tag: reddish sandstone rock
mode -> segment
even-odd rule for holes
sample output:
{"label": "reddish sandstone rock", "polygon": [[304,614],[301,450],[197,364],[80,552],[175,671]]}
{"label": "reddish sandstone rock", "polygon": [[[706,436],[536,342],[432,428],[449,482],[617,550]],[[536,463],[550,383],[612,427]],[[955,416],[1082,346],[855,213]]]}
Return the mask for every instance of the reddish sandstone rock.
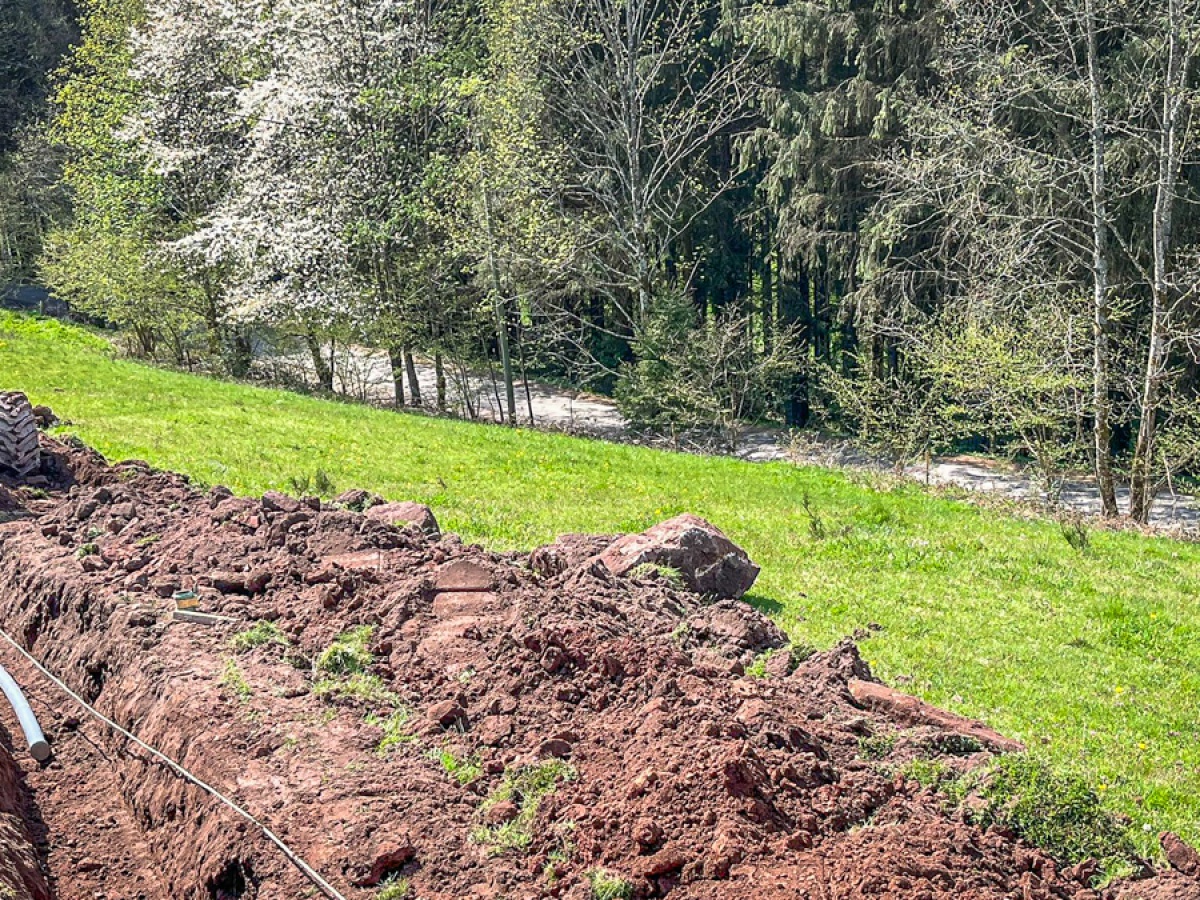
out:
{"label": "reddish sandstone rock", "polygon": [[742,549],[732,542],[715,526],[701,518],[690,514],[684,514],[658,524],[642,533],[625,536],[612,543],[598,557],[613,574],[624,575],[641,565],[653,564],[678,570],[688,587],[698,593],[738,599],[753,585],[760,570]]}
{"label": "reddish sandstone rock", "polygon": [[851,695],[860,707],[887,714],[899,722],[909,725],[932,725],[944,730],[972,738],[984,747],[1005,752],[1019,752],[1025,749],[1024,745],[1017,741],[1009,739],[980,723],[930,705],[916,698],[881,684],[855,679],[851,679],[848,686]]}
{"label": "reddish sandstone rock", "polygon": [[428,536],[434,539],[440,538],[440,529],[432,511],[428,506],[408,501],[371,506],[364,512],[367,518],[387,524],[402,527],[415,524]]}

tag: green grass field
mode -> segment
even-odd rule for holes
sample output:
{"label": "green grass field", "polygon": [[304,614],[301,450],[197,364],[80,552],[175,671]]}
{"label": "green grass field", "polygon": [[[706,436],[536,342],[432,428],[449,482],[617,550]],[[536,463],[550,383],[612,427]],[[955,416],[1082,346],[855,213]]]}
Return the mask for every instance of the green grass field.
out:
{"label": "green grass field", "polygon": [[[877,674],[930,701],[980,719],[1024,742],[1058,769],[1086,777],[1115,809],[1128,814],[1147,848],[1158,829],[1174,829],[1195,843],[1200,833],[1200,546],[1118,533],[1094,533],[1086,555],[1071,549],[1055,523],[1022,521],[926,493],[914,485],[878,492],[842,474],[819,469],[687,456],[547,434],[404,415],[149,368],[112,357],[105,342],[76,328],[0,312],[0,387],[22,389],[69,421],[71,430],[113,459],[135,457],[246,493],[287,488],[290,479],[327,471],[340,489],[356,486],[432,505],[444,528],[495,548],[529,548],[566,531],[630,531],[686,510],[708,517],[747,549],[764,570],[752,598],[799,640],[824,647],[873,622],[883,627],[861,645]],[[826,524],[826,537],[814,538],[801,503],[806,494]]]}

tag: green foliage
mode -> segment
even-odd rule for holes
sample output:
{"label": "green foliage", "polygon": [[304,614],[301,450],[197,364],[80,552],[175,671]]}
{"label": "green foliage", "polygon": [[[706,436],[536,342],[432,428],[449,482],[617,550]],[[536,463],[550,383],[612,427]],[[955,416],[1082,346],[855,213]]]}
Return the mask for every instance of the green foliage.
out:
{"label": "green foliage", "polygon": [[407,878],[397,877],[390,877],[382,883],[375,895],[375,900],[404,900],[410,895],[411,883]]}
{"label": "green foliage", "polygon": [[954,779],[954,775],[946,763],[940,760],[930,760],[916,757],[901,769],[901,775],[905,778],[916,782],[923,787],[936,789],[941,788]]}
{"label": "green foliage", "polygon": [[376,752],[381,756],[387,756],[394,750],[404,745],[414,742],[417,738],[407,729],[412,717],[412,711],[402,707],[389,714],[386,718],[373,714],[368,715],[365,720],[368,725],[379,728],[383,731],[383,735],[376,747]]}
{"label": "green foliage", "polygon": [[315,496],[323,498],[332,497],[337,491],[336,484],[324,469],[318,468],[313,475],[290,476],[289,481],[289,487],[294,494],[301,496]]}
{"label": "green foliage", "polygon": [[253,694],[253,690],[234,658],[228,658],[225,662],[219,680],[219,684],[226,689],[238,700],[243,703],[249,701]]}
{"label": "green foliage", "polygon": [[604,869],[597,868],[585,873],[591,889],[591,895],[594,900],[629,900],[633,895],[633,886],[631,882],[619,876]]}
{"label": "green foliage", "polygon": [[251,627],[240,632],[232,637],[230,643],[233,650],[238,653],[242,653],[258,647],[270,644],[274,644],[286,647],[290,646],[290,641],[280,628],[272,622],[260,620]]}
{"label": "green foliage", "polygon": [[637,579],[660,578],[666,581],[673,587],[677,589],[683,589],[685,585],[682,572],[678,568],[651,563],[642,563],[630,570],[629,577]]}
{"label": "green foliage", "polygon": [[395,706],[399,704],[399,697],[393,692],[387,689],[379,676],[358,672],[344,676],[319,679],[313,686],[313,695],[322,699],[349,700],[368,705],[383,706]]}
{"label": "green foliage", "polygon": [[895,747],[898,735],[894,732],[879,732],[869,735],[860,737],[858,743],[859,756],[868,760],[881,760],[887,757]]}
{"label": "green foliage", "polygon": [[450,747],[444,747],[439,750],[431,751],[430,757],[438,762],[445,773],[455,780],[458,784],[465,786],[477,780],[483,773],[482,761],[477,754],[459,757]]}
{"label": "green foliage", "polygon": [[710,321],[699,321],[694,307],[685,297],[673,292],[660,299],[634,344],[638,360],[624,367],[615,395],[622,412],[634,425],[675,434],[692,429],[720,429],[735,448],[743,423],[770,415],[779,408],[793,377],[800,371],[801,363],[794,335],[785,331],[775,335],[770,347],[760,348],[749,318],[727,314]]}
{"label": "green foliage", "polygon": [[542,799],[554,791],[559,783],[574,780],[576,772],[570,765],[558,760],[550,760],[539,764],[524,766],[506,771],[500,786],[488,796],[481,808],[484,812],[501,802],[512,801],[518,805],[518,815],[512,821],[492,826],[480,826],[473,831],[471,837],[474,842],[486,846],[490,855],[499,855],[511,851],[522,851],[528,847],[532,839],[532,829]]}
{"label": "green foliage", "polygon": [[995,826],[1010,829],[1027,842],[1043,849],[1059,860],[1074,864],[1090,858],[1099,859],[1108,870],[1136,863],[1136,851],[1125,828],[1103,806],[1099,795],[1080,779],[1055,774],[1045,763],[1024,755],[1006,755],[987,767],[975,771],[958,783],[958,793],[978,797],[984,804],[966,803],[965,810],[971,820],[984,828]]}
{"label": "green foliage", "polygon": [[370,643],[375,627],[363,624],[340,635],[316,658],[316,669],[335,675],[350,675],[364,672],[374,661],[374,656],[370,650]]}

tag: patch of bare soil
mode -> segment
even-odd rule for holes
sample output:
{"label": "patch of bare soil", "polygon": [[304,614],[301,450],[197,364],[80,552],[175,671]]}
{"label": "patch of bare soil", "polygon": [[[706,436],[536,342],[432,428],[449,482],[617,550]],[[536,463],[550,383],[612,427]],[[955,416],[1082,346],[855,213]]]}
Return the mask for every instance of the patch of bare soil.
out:
{"label": "patch of bare soil", "polygon": [[[40,480],[0,492],[10,511],[0,529],[0,624],[95,707],[246,807],[345,895],[360,900],[408,880],[413,898],[587,898],[596,878],[624,879],[632,896],[704,900],[890,898],[980,900],[1101,897],[1083,879],[1009,834],[972,827],[900,771],[919,755],[965,770],[1014,745],[997,733],[879,686],[851,643],[804,660],[791,658],[779,629],[743,601],[702,597],[645,564],[617,576],[601,556],[612,540],[575,538],[531,554],[494,554],[438,533],[422,516],[392,524],[390,513],[369,515],[372,497],[352,498],[367,514],[275,494],[256,500],[192,488],[183,478],[132,461],[109,466],[89,451],[44,440]],[[56,753],[44,768],[23,756],[11,714],[0,716],[18,749],[0,753],[0,881],[19,897],[265,900],[319,896],[305,876],[249,824],[90,717],[1,642],[0,659],[27,687]],[[1172,871],[1108,888],[1106,900],[1200,898],[1200,882],[1185,849],[1175,849]],[[367,671],[344,676],[326,651],[340,634],[371,625]],[[230,638],[263,619],[287,637],[236,653]],[[201,610],[230,620],[209,625],[173,619],[178,591],[195,591]],[[745,665],[771,648],[766,678],[746,677]],[[737,563],[726,556],[718,569],[695,567],[693,583]],[[692,522],[678,545],[696,546]]]}

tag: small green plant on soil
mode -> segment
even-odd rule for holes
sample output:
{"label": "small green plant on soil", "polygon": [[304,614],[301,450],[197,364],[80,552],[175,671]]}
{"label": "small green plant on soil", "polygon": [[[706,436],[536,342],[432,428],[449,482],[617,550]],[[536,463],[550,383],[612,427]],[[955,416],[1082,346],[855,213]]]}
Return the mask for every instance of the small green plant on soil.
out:
{"label": "small green plant on soil", "polygon": [[881,760],[887,757],[895,747],[897,740],[897,735],[893,732],[869,734],[858,739],[859,756],[864,759],[871,760]]}
{"label": "small green plant on soil", "polygon": [[1086,555],[1090,551],[1091,543],[1089,527],[1082,515],[1065,516],[1059,519],[1059,527],[1063,537],[1072,548],[1082,555]]}
{"label": "small green plant on soil", "polygon": [[325,470],[318,468],[313,475],[303,474],[289,477],[288,484],[293,493],[300,496],[313,495],[324,498],[333,496],[337,490],[335,482]]}
{"label": "small green plant on soil", "polygon": [[153,545],[161,540],[161,535],[157,534],[149,534],[135,541],[135,547],[144,548]]}
{"label": "small green plant on soil", "polygon": [[604,869],[598,868],[589,871],[586,876],[591,888],[591,894],[594,900],[629,900],[633,895],[633,887],[632,883]]}
{"label": "small green plant on soil", "polygon": [[246,652],[253,649],[270,644],[274,644],[286,647],[290,646],[290,641],[280,628],[272,622],[260,620],[251,627],[236,634],[230,641],[232,649],[238,653]]}
{"label": "small green plant on soil", "polygon": [[955,776],[953,772],[947,764],[939,760],[931,760],[918,758],[911,761],[901,768],[900,773],[905,779],[916,782],[926,789],[932,788],[937,789],[941,788],[954,780]]}
{"label": "small green plant on soil", "polygon": [[439,750],[431,750],[429,756],[440,764],[444,772],[456,781],[459,785],[465,786],[477,780],[483,773],[482,761],[476,753],[460,757],[450,747],[444,747]]}
{"label": "small green plant on soil", "polygon": [[1105,874],[1110,877],[1131,869],[1136,864],[1137,852],[1128,831],[1102,804],[1096,792],[1080,779],[1056,774],[1045,764],[1027,755],[1005,755],[949,784],[948,793],[961,804],[968,819],[983,828],[994,826],[1010,829],[1023,840],[1041,848],[1058,860],[1073,864],[1092,858],[1100,861]]}
{"label": "small green plant on soil", "polygon": [[406,708],[400,708],[386,717],[382,717],[373,713],[368,715],[364,721],[369,725],[382,729],[383,735],[376,747],[376,753],[381,756],[386,756],[401,746],[415,741],[416,737],[409,732],[407,727],[412,717],[411,711]]}
{"label": "small green plant on soil", "polygon": [[787,654],[787,673],[791,674],[802,663],[807,660],[817,651],[809,645],[798,643],[789,643],[783,647],[768,649],[757,656],[745,670],[746,676],[754,678],[766,678],[768,673],[767,666],[770,660],[777,654]]}
{"label": "small green plant on soil", "polygon": [[344,677],[319,679],[313,686],[312,694],[320,699],[333,700],[350,700],[377,706],[398,706],[400,697],[385,687],[381,677],[365,673],[357,672]]}
{"label": "small green plant on soil", "polygon": [[228,658],[225,662],[219,681],[220,685],[231,693],[241,702],[247,702],[253,694],[253,690],[234,658]]}
{"label": "small green plant on soil", "polygon": [[88,542],[81,545],[77,550],[75,556],[80,559],[89,556],[99,554],[99,548],[97,544],[93,542]]}
{"label": "small green plant on soil", "polygon": [[658,577],[664,580],[677,589],[682,589],[686,586],[683,574],[678,568],[649,562],[640,564],[629,571],[630,576],[635,579],[642,579]]}
{"label": "small green plant on soil", "polygon": [[518,815],[510,821],[499,825],[478,827],[471,834],[472,841],[487,847],[490,855],[500,855],[509,851],[521,851],[528,847],[532,839],[532,829],[541,801],[555,790],[559,783],[574,780],[575,770],[568,764],[558,760],[550,760],[539,764],[520,767],[506,771],[502,783],[483,803],[480,811],[485,813],[499,803],[509,801],[518,805]]}
{"label": "small green plant on soil", "polygon": [[350,675],[363,672],[374,662],[374,657],[369,648],[369,644],[374,631],[373,625],[362,625],[341,634],[317,657],[316,666],[318,670],[334,675]]}
{"label": "small green plant on soil", "polygon": [[390,877],[381,884],[376,896],[376,900],[404,900],[409,896],[411,887],[410,881],[406,878],[394,877]]}
{"label": "small green plant on soil", "polygon": [[753,678],[767,678],[767,664],[775,652],[773,649],[769,649],[757,655],[751,663],[745,670],[745,676]]}

